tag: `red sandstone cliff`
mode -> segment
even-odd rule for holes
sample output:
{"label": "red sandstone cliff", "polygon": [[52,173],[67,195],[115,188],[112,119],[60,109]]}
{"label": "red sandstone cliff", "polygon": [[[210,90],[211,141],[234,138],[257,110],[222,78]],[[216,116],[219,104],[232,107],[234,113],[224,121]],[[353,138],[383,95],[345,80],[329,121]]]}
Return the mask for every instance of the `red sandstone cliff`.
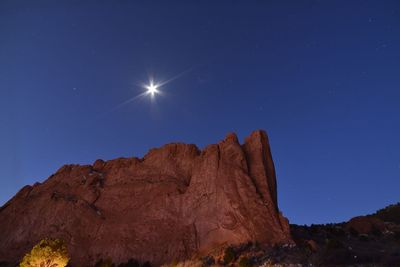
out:
{"label": "red sandstone cliff", "polygon": [[190,257],[194,254],[204,252],[222,244],[235,244],[256,240],[262,243],[271,244],[292,242],[287,219],[282,216],[278,209],[275,172],[267,136],[264,131],[255,131],[240,145],[235,134],[230,134],[220,143],[208,146],[201,151],[195,145],[176,143],[153,149],[143,158],[123,158],[107,161],[98,160],[92,165],[65,165],[43,183],[25,187],[0,209],[0,261],[16,262],[40,240],[46,237],[60,238],[66,241],[73,266],[92,266],[97,259],[110,257],[117,263],[133,258],[149,261],[156,265]]}

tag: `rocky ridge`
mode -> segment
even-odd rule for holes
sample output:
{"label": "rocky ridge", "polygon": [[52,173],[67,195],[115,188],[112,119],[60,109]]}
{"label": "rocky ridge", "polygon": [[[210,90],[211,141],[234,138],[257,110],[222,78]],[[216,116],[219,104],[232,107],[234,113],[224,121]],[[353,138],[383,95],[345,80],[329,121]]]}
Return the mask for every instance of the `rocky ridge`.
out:
{"label": "rocky ridge", "polygon": [[158,265],[207,253],[211,249],[226,244],[239,244],[251,241],[269,246],[292,243],[288,221],[279,211],[277,203],[277,188],[274,166],[266,133],[260,130],[254,132],[240,145],[235,134],[228,134],[226,138],[217,144],[210,145],[202,150],[191,144],[173,143],[151,150],[142,158],[122,158],[106,161],[98,160],[92,165],[65,165],[44,182],[22,188],[13,198],[0,209],[0,261],[17,262],[42,238],[60,238],[66,242],[70,253],[72,266],[93,266],[98,259],[111,257],[115,263],[124,262],[132,258]]}

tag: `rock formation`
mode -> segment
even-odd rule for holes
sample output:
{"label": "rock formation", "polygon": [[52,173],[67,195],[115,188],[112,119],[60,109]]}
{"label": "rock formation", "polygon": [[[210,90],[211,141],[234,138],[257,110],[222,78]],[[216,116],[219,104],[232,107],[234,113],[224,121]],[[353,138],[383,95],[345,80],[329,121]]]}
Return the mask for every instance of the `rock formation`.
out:
{"label": "rock formation", "polygon": [[361,234],[370,234],[374,232],[375,231],[382,232],[386,230],[386,227],[384,222],[378,218],[370,216],[358,216],[353,218],[346,223],[346,229],[349,230],[353,229],[356,233]]}
{"label": "rock formation", "polygon": [[106,161],[98,160],[92,165],[65,165],[43,182],[22,188],[10,201],[0,208],[0,261],[17,262],[40,240],[47,237],[63,239],[67,244],[73,266],[93,266],[98,259],[110,257],[117,263],[133,258],[156,265],[186,258],[206,252],[216,246],[254,241],[271,245],[292,242],[288,222],[278,210],[275,172],[267,136],[264,131],[255,131],[240,145],[235,134],[230,134],[220,143],[208,146],[201,151],[195,145],[178,143],[168,144],[160,148],[150,150],[143,158],[122,158]]}

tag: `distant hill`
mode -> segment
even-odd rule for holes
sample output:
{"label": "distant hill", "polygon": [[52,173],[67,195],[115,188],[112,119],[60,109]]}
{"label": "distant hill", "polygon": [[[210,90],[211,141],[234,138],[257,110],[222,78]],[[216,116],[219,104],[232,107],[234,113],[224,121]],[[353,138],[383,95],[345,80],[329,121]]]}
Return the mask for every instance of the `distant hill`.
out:
{"label": "distant hill", "polygon": [[385,222],[390,222],[398,224],[400,224],[400,201],[399,203],[391,205],[379,210],[375,213],[370,216],[372,216],[380,219]]}
{"label": "distant hill", "polygon": [[400,202],[386,207],[370,215],[354,217],[347,222],[334,224],[314,225],[309,226],[291,225],[291,233],[297,245],[294,254],[298,256],[293,263],[311,264],[319,266],[351,266],[355,265],[360,266],[400,266]]}

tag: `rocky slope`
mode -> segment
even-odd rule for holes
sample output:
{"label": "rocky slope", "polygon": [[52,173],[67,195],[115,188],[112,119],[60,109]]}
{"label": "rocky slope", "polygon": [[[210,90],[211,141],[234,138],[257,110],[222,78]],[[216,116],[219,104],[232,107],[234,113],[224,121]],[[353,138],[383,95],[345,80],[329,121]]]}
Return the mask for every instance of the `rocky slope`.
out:
{"label": "rocky slope", "polygon": [[206,253],[215,247],[225,244],[238,244],[254,241],[267,245],[292,243],[288,221],[280,214],[277,203],[277,190],[275,172],[267,136],[264,131],[254,131],[245,141],[243,145],[239,144],[236,134],[230,134],[218,144],[210,145],[201,151],[195,145],[176,143],[153,149],[143,158],[123,158],[107,161],[98,160],[92,165],[65,165],[43,183],[25,187],[0,209],[0,261],[16,262],[40,240],[47,237],[63,239],[67,244],[73,266],[92,266],[100,258],[112,258],[115,263],[124,262],[132,258],[158,265]]}
{"label": "rocky slope", "polygon": [[355,217],[346,222],[331,224],[313,224],[309,226],[303,225],[290,225],[291,231],[295,244],[278,245],[271,247],[256,243],[249,243],[228,247],[210,254],[200,259],[193,259],[190,264],[178,265],[183,267],[194,266],[221,266],[225,265],[243,267],[256,266],[269,267],[274,266],[278,267],[287,266],[297,267],[306,266],[366,266],[370,267],[383,266],[400,267],[400,204],[391,205],[371,215]]}
{"label": "rocky slope", "polygon": [[[382,209],[371,215],[359,216],[353,218],[347,222],[331,224],[314,224],[310,226],[290,225],[292,236],[295,243],[271,246],[267,246],[255,242],[251,242],[223,247],[214,250],[207,255],[182,262],[164,265],[163,267],[211,267],[215,266],[246,267],[256,266],[265,267],[297,267],[326,266],[343,267],[347,266],[380,267],[400,267],[400,203]],[[120,267],[140,267],[136,266],[117,266]]]}

